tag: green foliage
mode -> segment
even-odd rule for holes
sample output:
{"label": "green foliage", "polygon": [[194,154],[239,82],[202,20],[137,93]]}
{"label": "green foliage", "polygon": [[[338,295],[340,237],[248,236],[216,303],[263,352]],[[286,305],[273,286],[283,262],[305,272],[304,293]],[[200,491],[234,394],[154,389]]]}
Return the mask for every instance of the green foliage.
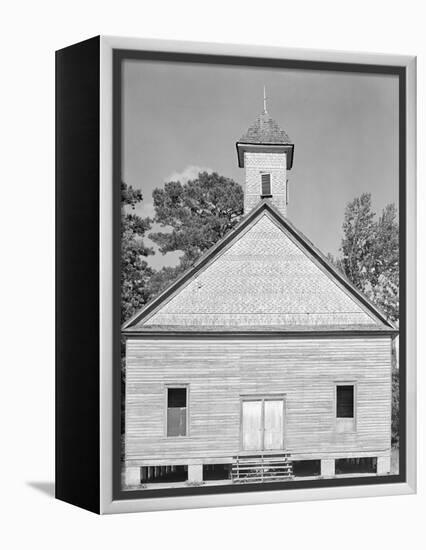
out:
{"label": "green foliage", "polygon": [[185,267],[182,263],[174,267],[164,267],[160,270],[154,272],[151,277],[148,284],[148,290],[151,296],[157,296],[166,288],[172,283],[185,271]]}
{"label": "green foliage", "polygon": [[371,207],[371,194],[364,193],[346,206],[343,225],[343,237],[341,247],[341,257],[334,261],[353,284],[384,312],[390,320],[397,321],[399,317],[399,229],[395,205],[391,204],[387,205],[377,221]]}
{"label": "green foliage", "polygon": [[390,320],[397,322],[399,318],[399,227],[395,205],[391,204],[386,206],[376,225],[376,236],[374,250],[375,250],[373,271],[371,279],[371,286],[367,291],[369,296],[372,301],[378,304]]}
{"label": "green foliage", "polygon": [[121,219],[121,322],[125,321],[141,308],[150,298],[148,283],[153,273],[144,258],[153,253],[152,248],[146,247],[143,240],[144,235],[151,227],[152,220],[141,217],[132,212],[138,203],[142,202],[143,198],[140,190],[136,190],[122,182],[121,189],[122,210]]}
{"label": "green foliage", "polygon": [[341,247],[342,256],[341,260],[344,273],[356,287],[363,291],[370,276],[371,276],[372,260],[374,253],[374,240],[375,236],[374,219],[375,214],[371,210],[371,194],[364,193],[360,197],[355,199],[347,205],[345,212],[343,226],[343,237]]}
{"label": "green foliage", "polygon": [[344,274],[345,273],[344,270],[341,259],[332,255],[331,253],[327,253],[327,256],[326,256],[328,260],[333,266]]}
{"label": "green foliage", "polygon": [[163,232],[151,233],[150,238],[158,245],[161,252],[182,251],[179,268],[173,272],[167,269],[161,276],[163,282],[169,277],[173,277],[191,265],[201,254],[212,246],[237,224],[243,213],[243,192],[241,186],[232,180],[214,173],[200,172],[197,178],[184,184],[178,181],[166,182],[164,189],[156,188],[153,193],[153,200],[156,214],[154,221],[172,230]]}

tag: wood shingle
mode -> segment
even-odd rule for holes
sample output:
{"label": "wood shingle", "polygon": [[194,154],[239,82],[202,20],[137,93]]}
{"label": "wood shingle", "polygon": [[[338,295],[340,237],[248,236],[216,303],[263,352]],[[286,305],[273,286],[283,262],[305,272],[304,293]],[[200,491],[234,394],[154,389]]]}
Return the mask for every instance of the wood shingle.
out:
{"label": "wood shingle", "polygon": [[281,327],[285,330],[328,327],[379,330],[391,326],[380,313],[351,286],[325,259],[266,199],[241,222],[239,226],[214,247],[185,275],[166,292],[127,323],[124,328],[133,331],[163,327],[210,329],[216,327],[232,329],[246,329],[252,327],[276,329]]}
{"label": "wood shingle", "polygon": [[289,137],[270,116],[266,111],[263,111],[256,119],[239,141],[242,143],[263,144],[291,144],[291,141]]}

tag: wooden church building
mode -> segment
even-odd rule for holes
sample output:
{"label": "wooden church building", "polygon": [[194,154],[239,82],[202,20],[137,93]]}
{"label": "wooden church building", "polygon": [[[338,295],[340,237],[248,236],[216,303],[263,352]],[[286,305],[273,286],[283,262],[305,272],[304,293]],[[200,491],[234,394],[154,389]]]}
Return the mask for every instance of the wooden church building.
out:
{"label": "wooden church building", "polygon": [[130,488],[211,483],[234,483],[335,476],[349,471],[356,475],[389,473],[391,448],[391,382],[392,342],[398,332],[382,313],[361,294],[287,218],[287,177],[293,163],[294,144],[268,113],[266,107],[236,146],[239,166],[245,170],[244,211],[243,220],[174,283],[123,326],[126,344],[125,445],[124,457],[125,483]]}

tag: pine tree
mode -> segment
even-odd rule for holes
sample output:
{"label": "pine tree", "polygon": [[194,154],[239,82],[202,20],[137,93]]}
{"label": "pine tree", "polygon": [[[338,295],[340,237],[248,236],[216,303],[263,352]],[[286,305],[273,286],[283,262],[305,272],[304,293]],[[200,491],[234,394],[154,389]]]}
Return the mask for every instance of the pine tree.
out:
{"label": "pine tree", "polygon": [[159,232],[150,234],[150,238],[157,243],[162,253],[179,250],[184,252],[181,262],[184,266],[192,264],[203,252],[211,247],[231,229],[236,225],[242,215],[243,209],[243,194],[241,186],[232,180],[214,173],[200,172],[197,178],[182,185],[179,181],[166,183],[163,189],[158,188],[154,190],[153,195],[154,206],[156,211],[155,222],[160,223],[163,227],[168,226],[173,229],[169,232]]}
{"label": "pine tree", "polygon": [[200,172],[197,178],[183,184],[177,180],[165,183],[164,188],[156,188],[153,193],[153,200],[156,214],[154,220],[167,230],[149,234],[149,236],[159,247],[160,252],[164,254],[171,251],[183,251],[178,266],[164,268],[154,274],[149,283],[150,292],[154,295],[159,293],[197,260],[201,254],[210,248],[238,223],[243,213],[243,192],[241,186],[232,180],[214,173]]}

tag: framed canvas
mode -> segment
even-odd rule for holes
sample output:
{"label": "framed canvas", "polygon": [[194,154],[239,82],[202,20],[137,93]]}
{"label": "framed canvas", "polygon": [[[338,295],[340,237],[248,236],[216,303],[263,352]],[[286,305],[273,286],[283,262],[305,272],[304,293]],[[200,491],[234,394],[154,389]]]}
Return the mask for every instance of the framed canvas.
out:
{"label": "framed canvas", "polygon": [[415,57],[285,49],[263,47],[159,41],[99,36],[61,50],[56,53],[57,164],[56,281],[56,497],[98,513],[108,513],[412,493],[416,491],[416,346]]}

